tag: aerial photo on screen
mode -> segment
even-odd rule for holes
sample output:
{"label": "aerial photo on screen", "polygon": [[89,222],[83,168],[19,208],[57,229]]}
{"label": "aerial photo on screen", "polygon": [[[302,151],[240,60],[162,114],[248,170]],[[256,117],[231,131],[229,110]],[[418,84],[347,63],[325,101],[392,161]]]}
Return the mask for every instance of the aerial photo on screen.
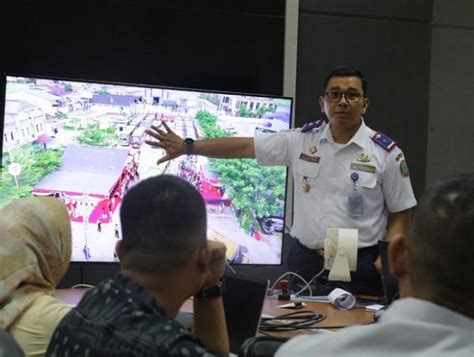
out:
{"label": "aerial photo on screen", "polygon": [[226,243],[229,262],[233,264],[281,264],[287,171],[285,167],[262,167],[253,160],[234,160],[210,159],[199,156],[182,156],[174,160],[157,165],[157,160],[164,155],[164,151],[146,144],[147,135],[145,130],[152,125],[162,127],[164,122],[179,135],[196,139],[229,136],[252,136],[267,132],[276,132],[290,128],[291,100],[287,98],[205,92],[157,87],[145,87],[99,83],[7,76],[5,93],[1,176],[0,180],[0,209],[16,198],[28,196],[52,196],[64,202],[68,209],[73,235],[72,262],[112,262],[117,260],[114,250],[116,241],[121,235],[119,212],[124,194],[136,183],[148,177],[166,173],[180,176],[190,182],[198,189],[206,203],[208,218],[208,238]]}

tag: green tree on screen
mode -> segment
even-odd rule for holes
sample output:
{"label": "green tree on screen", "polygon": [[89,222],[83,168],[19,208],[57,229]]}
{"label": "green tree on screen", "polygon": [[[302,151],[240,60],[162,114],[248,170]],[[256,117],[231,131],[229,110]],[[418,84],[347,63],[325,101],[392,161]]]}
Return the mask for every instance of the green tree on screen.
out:
{"label": "green tree on screen", "polygon": [[[233,199],[232,204],[234,208],[239,209],[249,215],[253,215],[256,217],[264,217],[270,215],[281,215],[281,204],[284,200],[285,196],[285,178],[286,168],[282,167],[264,167],[257,164],[256,160],[244,159],[223,160],[210,158],[209,161],[209,169],[219,176],[219,181],[225,185],[227,195]],[[231,134],[217,126],[217,117],[205,110],[201,110],[195,115],[205,136],[213,138],[217,137],[230,136]]]}
{"label": "green tree on screen", "polygon": [[228,196],[233,198],[233,204],[235,208],[239,208],[243,210],[249,210],[258,217],[263,217],[271,215],[279,215],[282,213],[280,204],[284,199],[285,176],[286,168],[282,167],[262,167],[255,160],[245,159],[224,160],[218,159],[210,159],[209,164],[210,170],[218,174],[220,182],[225,185]]}
{"label": "green tree on screen", "polygon": [[104,147],[109,147],[117,143],[118,137],[115,127],[110,127],[106,129],[100,129],[98,124],[91,124],[81,135],[77,136],[76,140],[81,144],[87,144],[85,145]]}
{"label": "green tree on screen", "polygon": [[[53,149],[43,150],[40,145],[24,145],[24,146],[10,150],[4,153],[2,160],[2,171],[0,189],[0,208],[15,199],[23,197],[30,196],[33,187],[47,175],[59,167],[64,150],[62,149]],[[8,166],[13,162],[21,164],[22,169],[21,174],[17,176],[18,188],[13,176],[8,173]]]}

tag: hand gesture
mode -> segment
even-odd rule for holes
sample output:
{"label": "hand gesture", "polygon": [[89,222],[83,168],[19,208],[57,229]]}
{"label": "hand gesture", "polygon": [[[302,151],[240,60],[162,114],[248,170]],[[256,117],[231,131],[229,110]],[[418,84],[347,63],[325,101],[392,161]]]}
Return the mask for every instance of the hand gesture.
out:
{"label": "hand gesture", "polygon": [[164,131],[155,126],[151,126],[151,128],[146,130],[146,133],[158,141],[152,140],[145,140],[146,143],[154,147],[162,148],[167,154],[158,160],[157,164],[173,159],[182,155],[185,153],[184,140],[171,130],[167,124],[163,121],[162,123],[166,131]]}
{"label": "hand gesture", "polygon": [[207,241],[208,272],[208,276],[204,283],[204,286],[209,286],[216,285],[219,280],[224,276],[225,267],[226,251],[226,247],[223,243],[215,241]]}

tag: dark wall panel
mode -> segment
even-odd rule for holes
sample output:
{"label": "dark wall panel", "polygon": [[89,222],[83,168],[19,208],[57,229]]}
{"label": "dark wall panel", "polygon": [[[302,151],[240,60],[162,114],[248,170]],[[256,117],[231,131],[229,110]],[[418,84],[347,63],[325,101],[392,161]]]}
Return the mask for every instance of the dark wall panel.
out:
{"label": "dark wall panel", "polygon": [[2,70],[11,72],[103,80],[245,92],[281,94],[283,74],[284,1],[261,1],[256,4],[246,0],[243,4],[229,4],[220,5],[215,1],[179,1],[175,2],[142,0],[138,1],[115,1],[45,2],[19,1],[9,4],[8,17],[5,25],[3,53],[8,53]]}
{"label": "dark wall panel", "polygon": [[428,138],[427,182],[429,184],[442,177],[465,172],[474,172],[474,161],[472,157],[472,147],[474,132],[474,104],[473,100],[474,88],[474,72],[472,68],[474,61],[474,29],[470,30],[434,28],[433,33],[431,72],[430,107],[430,116]]}
{"label": "dark wall panel", "polygon": [[474,63],[474,2],[470,0],[453,0],[448,2],[443,0],[434,0],[431,59],[430,94],[430,112],[428,138],[427,176],[427,184],[431,184],[439,178],[463,172],[474,172],[474,162],[472,158],[471,142],[474,131],[474,103],[472,99],[474,91],[474,73],[472,64]]}
{"label": "dark wall panel", "polygon": [[418,195],[424,187],[425,177],[426,143],[427,132],[430,49],[430,24],[380,19],[366,19],[308,14],[300,14],[296,102],[296,122],[299,126],[320,116],[318,97],[322,91],[321,85],[330,69],[340,65],[351,65],[361,69],[368,81],[368,93],[370,100],[369,110],[365,118],[368,125],[374,129],[384,132],[395,139],[407,156],[415,192]]}
{"label": "dark wall panel", "polygon": [[432,13],[432,0],[387,0],[383,1],[377,0],[300,0],[300,8],[302,12],[311,12],[331,14],[337,14],[349,16],[359,16],[375,18],[377,17],[386,18],[401,19],[421,21],[430,21]]}
{"label": "dark wall panel", "polygon": [[461,27],[474,28],[474,1],[470,0],[452,0],[448,1],[444,0],[434,0],[433,13],[433,24]]}

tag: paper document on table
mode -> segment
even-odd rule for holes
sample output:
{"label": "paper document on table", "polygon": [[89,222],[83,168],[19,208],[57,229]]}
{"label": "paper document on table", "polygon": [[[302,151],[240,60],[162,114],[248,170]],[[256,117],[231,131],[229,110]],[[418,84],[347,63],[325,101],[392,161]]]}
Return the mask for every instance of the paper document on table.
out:
{"label": "paper document on table", "polygon": [[382,309],[385,308],[385,305],[377,304],[371,304],[373,305],[369,305],[365,306],[365,309],[369,311],[377,311]]}

